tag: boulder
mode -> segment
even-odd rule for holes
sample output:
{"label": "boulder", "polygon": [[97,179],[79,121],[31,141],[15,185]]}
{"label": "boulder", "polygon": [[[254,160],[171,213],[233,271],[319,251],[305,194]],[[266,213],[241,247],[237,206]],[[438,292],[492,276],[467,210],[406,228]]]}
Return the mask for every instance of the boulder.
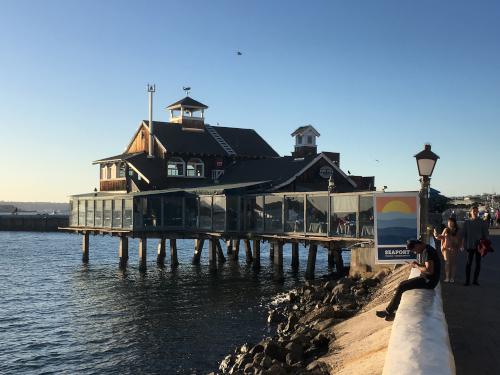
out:
{"label": "boulder", "polygon": [[317,323],[312,327],[320,332],[332,326],[340,321],[339,319],[333,318],[327,318],[329,319],[322,320]]}
{"label": "boulder", "polygon": [[264,346],[261,344],[257,344],[257,345],[250,349],[249,353],[253,356],[264,351]]}
{"label": "boulder", "polygon": [[280,362],[285,362],[286,360],[287,349],[284,348],[277,343],[273,341],[269,341],[265,346],[264,344],[264,353],[271,358],[276,360]]}
{"label": "boulder", "polygon": [[276,310],[271,310],[268,317],[268,320],[267,320],[269,324],[278,323],[285,321],[286,318],[285,317],[280,311]]}
{"label": "boulder", "polygon": [[228,372],[231,367],[233,364],[233,356],[231,355],[227,355],[221,362],[219,366],[219,370],[223,373]]}

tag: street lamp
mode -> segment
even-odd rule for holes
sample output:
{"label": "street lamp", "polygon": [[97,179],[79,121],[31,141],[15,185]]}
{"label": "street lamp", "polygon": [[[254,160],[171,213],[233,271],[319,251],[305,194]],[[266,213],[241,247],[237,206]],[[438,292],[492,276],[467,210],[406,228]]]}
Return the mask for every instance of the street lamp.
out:
{"label": "street lamp", "polygon": [[424,150],[416,154],[415,156],[419,173],[421,177],[420,181],[421,183],[420,197],[421,209],[420,219],[421,223],[420,231],[422,239],[427,244],[429,239],[427,228],[428,222],[428,206],[430,182],[430,178],[433,172],[436,163],[439,158],[439,156],[432,152],[430,144],[425,144]]}

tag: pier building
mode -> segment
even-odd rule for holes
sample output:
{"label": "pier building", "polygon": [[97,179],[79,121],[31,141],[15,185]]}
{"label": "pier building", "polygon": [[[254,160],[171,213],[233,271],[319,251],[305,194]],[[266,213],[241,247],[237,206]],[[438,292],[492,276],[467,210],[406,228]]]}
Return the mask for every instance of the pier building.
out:
{"label": "pier building", "polygon": [[209,252],[210,265],[216,268],[217,261],[225,260],[223,249],[224,244],[229,258],[237,259],[241,240],[245,246],[246,259],[258,268],[260,263],[260,241],[270,241],[270,254],[278,270],[283,270],[283,244],[292,243],[292,267],[298,267],[299,242],[309,246],[307,276],[312,278],[318,246],[326,248],[331,265],[337,260],[337,268],[342,267],[340,250],[352,243],[369,242],[373,239],[373,209],[374,177],[355,176],[341,170],[339,152],[317,152],[317,139],[321,134],[311,125],[301,126],[290,134],[295,140],[293,152],[288,156],[280,156],[255,130],[211,125],[205,123],[205,113],[208,106],[188,96],[166,107],[169,113],[169,122],[154,121],[152,114],[152,98],[155,87],[149,87],[150,103],[149,120],[141,121],[122,154],[96,160],[94,164],[99,165],[99,191],[71,196],[70,226],[63,229],[83,234],[83,260],[89,261],[89,234],[109,234],[120,238],[119,252],[120,264],[125,267],[128,257],[128,237],[139,238],[139,256],[142,267],[146,266],[146,240],[153,238],[159,240],[157,260],[162,265],[166,257],[166,240],[170,242],[171,264],[177,266],[176,239],[194,239],[193,263],[198,263],[205,240],[210,241]]}

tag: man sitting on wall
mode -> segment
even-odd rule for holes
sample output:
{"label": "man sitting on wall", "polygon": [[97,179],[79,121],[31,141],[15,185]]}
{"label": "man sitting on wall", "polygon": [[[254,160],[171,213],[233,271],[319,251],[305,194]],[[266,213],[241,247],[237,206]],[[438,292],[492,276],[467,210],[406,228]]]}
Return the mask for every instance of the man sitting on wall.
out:
{"label": "man sitting on wall", "polygon": [[440,277],[441,266],[439,257],[436,251],[433,247],[418,240],[408,240],[406,247],[407,249],[417,254],[422,254],[423,264],[414,261],[409,265],[413,268],[418,268],[421,272],[420,276],[403,281],[397,287],[396,292],[386,309],[381,311],[377,311],[376,315],[387,320],[393,320],[396,311],[398,307],[403,293],[408,290],[415,289],[431,289],[435,288],[439,281]]}

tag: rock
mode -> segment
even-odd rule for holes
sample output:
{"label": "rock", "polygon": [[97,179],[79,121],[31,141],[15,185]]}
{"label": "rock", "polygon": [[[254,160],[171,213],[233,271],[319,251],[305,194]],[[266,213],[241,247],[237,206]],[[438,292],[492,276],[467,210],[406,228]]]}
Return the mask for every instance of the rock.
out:
{"label": "rock", "polygon": [[335,307],[333,306],[326,306],[322,308],[317,310],[314,310],[306,314],[302,317],[299,320],[300,323],[307,324],[315,320],[325,319],[337,317],[335,315]]}
{"label": "rock", "polygon": [[286,357],[286,362],[288,365],[292,365],[302,360],[304,352],[303,347],[302,345],[296,342],[292,341],[286,345],[286,348],[289,352]]}
{"label": "rock", "polygon": [[261,364],[262,361],[266,355],[265,354],[261,352],[262,353],[257,353],[253,358],[253,363],[256,364]]}
{"label": "rock", "polygon": [[344,283],[336,285],[332,291],[332,295],[336,297],[337,297],[340,295],[346,294],[350,292],[350,285],[346,284],[347,283]]}
{"label": "rock", "polygon": [[336,318],[341,319],[347,319],[353,316],[356,312],[356,311],[349,309],[338,309],[335,314]]}
{"label": "rock", "polygon": [[297,315],[292,313],[288,318],[288,320],[286,325],[284,328],[284,332],[289,332],[294,329],[297,324],[299,321],[299,319]]}
{"label": "rock", "polygon": [[269,369],[264,372],[264,374],[269,375],[286,375],[287,373],[285,369],[277,363],[274,363]]}
{"label": "rock", "polygon": [[330,341],[330,338],[325,335],[326,334],[320,333],[314,337],[311,342],[313,346],[320,348],[328,348],[328,345]]}
{"label": "rock", "polygon": [[296,294],[292,292],[289,292],[288,295],[288,300],[290,303],[294,303],[297,299],[298,298]]}
{"label": "rock", "polygon": [[343,277],[345,278],[342,278],[337,281],[337,285],[346,285],[348,289],[349,288],[356,282],[354,280],[348,277]]}
{"label": "rock", "polygon": [[321,332],[322,331],[330,327],[339,322],[339,319],[334,318],[330,318],[328,319],[327,319],[320,321],[313,326],[313,328]]}
{"label": "rock", "polygon": [[264,353],[271,358],[276,360],[280,362],[285,362],[286,358],[287,350],[276,343],[272,341],[269,341],[264,347]]}
{"label": "rock", "polygon": [[375,278],[369,278],[361,280],[361,283],[364,288],[368,288],[376,286],[380,281],[379,279]]}
{"label": "rock", "polygon": [[268,320],[267,320],[269,324],[283,322],[285,319],[285,317],[280,311],[276,310],[271,310],[270,314],[269,312]]}
{"label": "rock", "polygon": [[261,344],[257,344],[257,345],[250,349],[249,353],[253,356],[257,355],[255,354],[262,353],[264,350],[264,346]]}
{"label": "rock", "polygon": [[373,277],[381,281],[390,273],[390,271],[386,269],[381,269],[383,270],[378,271]]}
{"label": "rock", "polygon": [[273,363],[272,364],[272,359],[268,356],[264,354],[264,355],[260,363],[261,366],[265,369],[267,369],[271,367]]}
{"label": "rock", "polygon": [[233,356],[231,355],[227,355],[221,362],[219,368],[220,371],[224,373],[228,371],[233,364]]}
{"label": "rock", "polygon": [[332,281],[329,281],[324,284],[323,288],[329,291],[332,291],[333,289],[336,285],[336,283]]}
{"label": "rock", "polygon": [[306,367],[307,373],[307,374],[312,375],[328,375],[330,372],[328,367],[325,363],[317,361],[313,361]]}
{"label": "rock", "polygon": [[245,353],[249,352],[250,348],[250,345],[247,343],[246,343],[240,347],[239,352],[241,353]]}
{"label": "rock", "polygon": [[237,370],[243,369],[246,365],[247,364],[252,362],[252,356],[248,353],[243,353],[245,354],[241,354],[236,357],[235,363],[233,367],[234,368]]}
{"label": "rock", "polygon": [[355,290],[355,296],[360,297],[365,296],[367,294],[367,290],[363,288],[362,288]]}
{"label": "rock", "polygon": [[246,374],[250,374],[254,373],[253,369],[254,367],[253,363],[250,363],[246,364],[243,370],[244,373]]}

